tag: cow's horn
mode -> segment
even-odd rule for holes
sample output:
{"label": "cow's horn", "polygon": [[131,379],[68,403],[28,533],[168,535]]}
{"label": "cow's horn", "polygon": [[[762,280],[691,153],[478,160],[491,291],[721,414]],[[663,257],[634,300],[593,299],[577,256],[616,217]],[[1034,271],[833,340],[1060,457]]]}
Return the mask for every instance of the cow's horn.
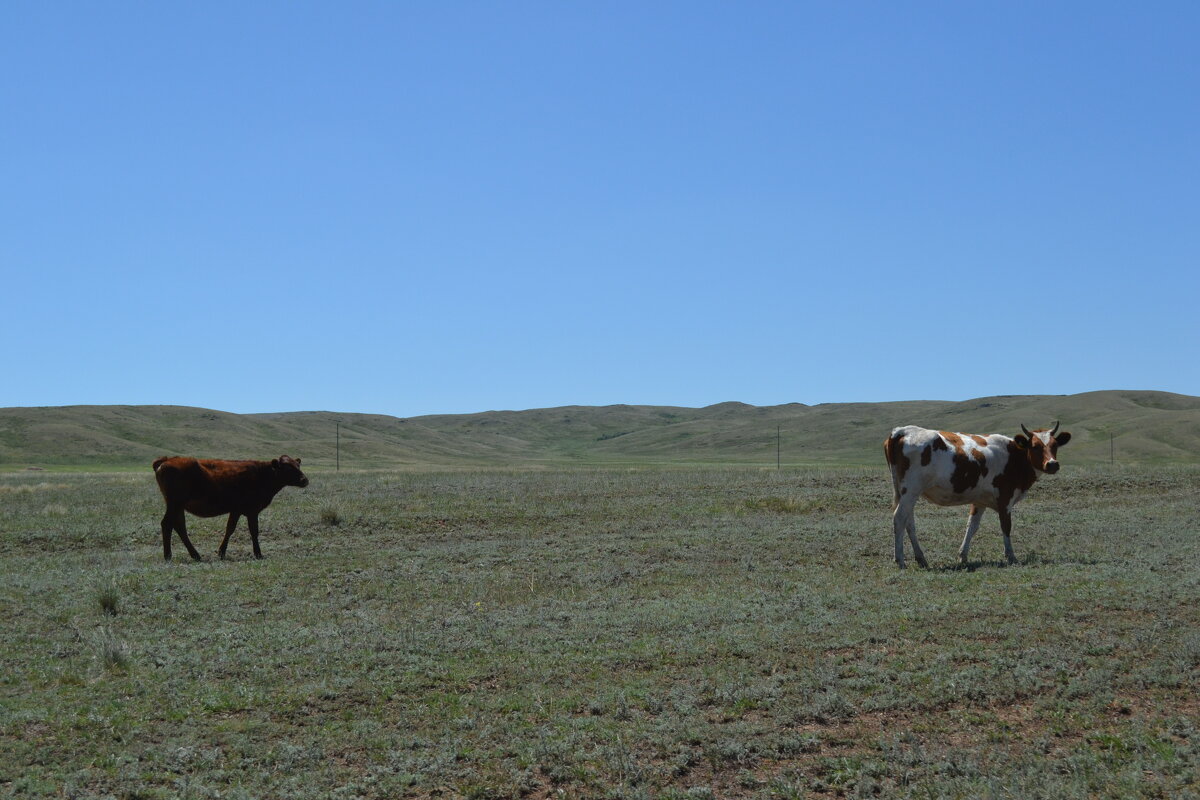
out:
{"label": "cow's horn", "polygon": [[1050,438],[1054,438],[1058,430],[1060,425],[1060,421],[1056,421],[1054,426],[1050,433]]}
{"label": "cow's horn", "polygon": [[1022,423],[1021,428],[1024,433],[1028,438],[1033,439],[1033,435]]}

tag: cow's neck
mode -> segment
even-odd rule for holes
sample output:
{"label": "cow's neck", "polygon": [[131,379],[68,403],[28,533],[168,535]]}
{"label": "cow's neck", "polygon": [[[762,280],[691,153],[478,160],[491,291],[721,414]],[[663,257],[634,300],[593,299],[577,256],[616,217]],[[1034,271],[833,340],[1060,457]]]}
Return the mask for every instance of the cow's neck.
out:
{"label": "cow's neck", "polygon": [[1037,471],[1030,462],[1025,451],[1019,449],[1012,445],[1009,450],[1010,458],[1005,473],[1013,488],[1023,493],[1028,491],[1034,484],[1038,478]]}
{"label": "cow's neck", "polygon": [[285,486],[278,473],[272,466],[270,462],[260,462],[259,469],[260,486],[266,495],[273,498]]}

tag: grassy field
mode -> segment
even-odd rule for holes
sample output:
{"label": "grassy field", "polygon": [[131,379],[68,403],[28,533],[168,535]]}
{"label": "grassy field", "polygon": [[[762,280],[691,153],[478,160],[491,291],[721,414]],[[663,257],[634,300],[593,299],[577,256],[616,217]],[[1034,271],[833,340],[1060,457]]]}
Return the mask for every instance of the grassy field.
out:
{"label": "grassy field", "polygon": [[1022,566],[1004,568],[997,518],[987,517],[966,570],[953,563],[967,513],[918,505],[918,524],[932,569],[898,572],[891,561],[888,478],[880,468],[395,472],[312,472],[308,490],[287,489],[262,516],[264,561],[253,561],[243,526],[223,563],[214,559],[223,520],[188,520],[205,563],[161,562],[160,502],[151,473],[4,473],[0,483],[0,794],[23,797],[212,798],[442,798],[1200,797],[1200,469],[1068,467],[1042,482],[1015,513],[1014,543]]}

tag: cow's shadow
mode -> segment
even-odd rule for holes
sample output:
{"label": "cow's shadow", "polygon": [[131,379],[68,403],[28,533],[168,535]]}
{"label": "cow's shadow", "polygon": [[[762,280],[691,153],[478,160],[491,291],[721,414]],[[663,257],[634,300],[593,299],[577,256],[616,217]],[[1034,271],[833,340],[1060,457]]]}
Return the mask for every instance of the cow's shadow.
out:
{"label": "cow's shadow", "polygon": [[182,558],[178,555],[164,563],[184,566],[195,565],[218,565],[224,563],[250,563],[265,560],[256,558],[250,553],[241,555],[230,552],[223,559],[216,553],[210,555],[203,553],[198,561],[191,558],[185,554]]}
{"label": "cow's shadow", "polygon": [[941,573],[974,572],[980,569],[1005,569],[1021,566],[1021,562],[1010,564],[1003,559],[988,560],[984,559],[973,559],[964,564],[958,561],[934,564],[927,568],[927,571]]}
{"label": "cow's shadow", "polygon": [[957,561],[929,566],[928,571],[944,573],[963,572],[974,572],[980,569],[1019,569],[1023,567],[1054,566],[1095,566],[1110,563],[1110,561],[1084,555],[1053,556],[1037,551],[1031,551],[1018,558],[1016,563],[1010,564],[1004,558],[988,559],[970,559],[964,564]]}
{"label": "cow's shadow", "polygon": [[214,564],[227,563],[246,563],[259,562],[265,559],[257,558],[251,553],[241,554],[236,554],[232,552],[227,552],[226,556],[222,558],[215,554],[204,560]]}
{"label": "cow's shadow", "polygon": [[1051,566],[1064,565],[1095,566],[1116,563],[1116,559],[1098,557],[1081,553],[1077,554],[1064,554],[1054,555],[1031,549],[1024,558],[1020,559],[1021,563],[1031,566],[1047,565]]}

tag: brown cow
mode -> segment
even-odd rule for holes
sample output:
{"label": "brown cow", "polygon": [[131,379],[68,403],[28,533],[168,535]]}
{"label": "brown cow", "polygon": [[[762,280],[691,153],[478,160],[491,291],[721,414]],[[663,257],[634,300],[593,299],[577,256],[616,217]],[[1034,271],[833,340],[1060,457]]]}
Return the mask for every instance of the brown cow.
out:
{"label": "brown cow", "polygon": [[220,558],[224,560],[228,543],[240,516],[247,518],[255,557],[261,559],[262,555],[259,545],[258,514],[271,503],[275,495],[285,486],[305,487],[310,482],[300,469],[301,460],[284,455],[272,461],[240,461],[201,459],[180,456],[159,458],[153,462],[156,480],[166,503],[166,512],[161,521],[164,559],[171,560],[171,530],[177,531],[192,558],[199,561],[201,557],[188,538],[185,522],[185,511],[201,517],[211,517],[229,513],[226,531],[218,552]]}

